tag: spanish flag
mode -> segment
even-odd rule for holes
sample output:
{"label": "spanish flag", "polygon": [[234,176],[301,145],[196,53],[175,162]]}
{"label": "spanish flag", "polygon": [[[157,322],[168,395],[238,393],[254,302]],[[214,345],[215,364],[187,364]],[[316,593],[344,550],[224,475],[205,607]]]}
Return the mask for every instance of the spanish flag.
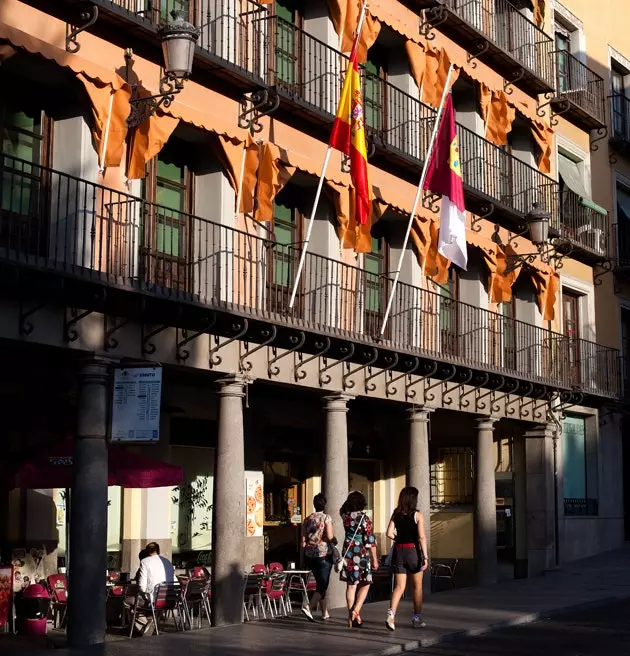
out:
{"label": "spanish flag", "polygon": [[449,92],[438,130],[435,146],[429,160],[424,188],[442,196],[440,227],[438,241],[438,252],[462,269],[467,268],[466,218],[461,163],[452,97]]}
{"label": "spanish flag", "polygon": [[358,62],[358,49],[359,33],[357,35],[351,52],[349,66],[346,75],[329,143],[330,146],[346,154],[350,159],[351,178],[355,191],[355,217],[357,225],[365,225],[370,219],[370,205],[367,166],[367,157],[366,138],[360,76]]}

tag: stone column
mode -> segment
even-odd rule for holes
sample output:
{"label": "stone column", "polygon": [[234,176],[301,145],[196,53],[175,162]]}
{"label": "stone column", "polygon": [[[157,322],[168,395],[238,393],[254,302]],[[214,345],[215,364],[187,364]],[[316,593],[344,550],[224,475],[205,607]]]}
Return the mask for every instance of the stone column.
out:
{"label": "stone column", "polygon": [[518,435],[514,437],[513,448],[514,503],[515,543],[515,556],[514,577],[518,579],[528,577],[527,518],[526,443],[523,435]]}
{"label": "stone column", "polygon": [[108,426],[108,404],[109,390],[108,361],[93,359],[86,363],[79,374],[79,396],[77,418],[77,432],[74,453],[74,474],[71,495],[69,584],[68,607],[68,642],[74,649],[104,643],[106,626],[106,593],[105,584],[107,539],[108,449],[106,438]]}
{"label": "stone column", "polygon": [[496,522],[495,457],[493,439],[493,426],[497,420],[489,417],[477,419],[477,438],[475,484],[475,557],[478,585],[485,585],[492,584],[497,581]]}
{"label": "stone column", "polygon": [[[425,534],[427,543],[427,556],[430,560],[430,475],[429,452],[429,436],[430,414],[434,409],[423,406],[416,406],[408,409],[409,431],[409,447],[406,485],[416,487],[419,491],[419,510],[423,513]],[[428,569],[423,579],[423,586],[425,594],[431,593],[431,578]]]}
{"label": "stone column", "polygon": [[233,376],[219,381],[219,405],[214,497],[212,593],[212,621],[215,626],[240,623],[242,619],[243,569],[245,554],[244,544],[246,527],[244,472],[244,433],[243,410],[244,382],[241,376]]}
{"label": "stone column", "polygon": [[555,424],[546,424],[525,433],[526,467],[526,505],[528,534],[527,539],[528,576],[538,575],[555,566],[555,550],[557,509],[554,509],[555,500],[554,487],[554,446]]}
{"label": "stone column", "polygon": [[[327,510],[333,521],[334,534],[339,542],[339,550],[343,548],[344,531],[340,518],[339,510],[346,499],[348,494],[348,443],[346,414],[348,410],[346,403],[354,397],[341,394],[324,397],[324,410],[326,414],[326,433],[323,478],[323,492],[327,500]],[[337,608],[345,606],[345,584],[341,583],[338,574],[333,570],[327,595],[329,608]]]}

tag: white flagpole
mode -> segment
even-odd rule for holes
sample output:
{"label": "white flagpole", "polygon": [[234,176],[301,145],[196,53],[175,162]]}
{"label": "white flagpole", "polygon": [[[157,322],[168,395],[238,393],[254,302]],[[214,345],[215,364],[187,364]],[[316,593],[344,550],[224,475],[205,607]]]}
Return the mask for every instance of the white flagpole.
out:
{"label": "white flagpole", "polygon": [[450,92],[450,81],[454,67],[452,63],[449,68],[443,92],[429,144],[422,171],[420,180],[407,227],[392,286],[380,331],[380,337],[384,334],[392,307],[396,287],[399,279],[403,261],[411,230],[425,182],[429,164],[433,151],[444,108],[445,102],[447,97]]}
{"label": "white flagpole", "polygon": [[[326,152],[314,201],[308,223],[306,237],[303,245],[299,263],[289,303],[289,309],[292,309],[294,304],[300,279],[303,271],[307,250],[309,245],[315,217],[317,211],[327,169],[332,151],[332,146],[329,145]],[[364,21],[367,11],[367,0],[364,0],[358,23],[356,37],[357,43],[360,37]]]}

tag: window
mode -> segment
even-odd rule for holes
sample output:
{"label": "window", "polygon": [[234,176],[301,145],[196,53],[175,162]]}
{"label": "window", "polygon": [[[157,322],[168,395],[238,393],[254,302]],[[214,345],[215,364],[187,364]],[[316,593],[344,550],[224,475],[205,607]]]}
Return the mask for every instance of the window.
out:
{"label": "window", "polygon": [[616,237],[617,251],[617,255],[621,263],[626,266],[630,261],[630,189],[627,188],[617,183],[616,188],[616,213],[617,233]]}
{"label": "window", "polygon": [[143,219],[142,241],[143,259],[147,280],[154,283],[183,290],[188,288],[189,271],[186,263],[188,259],[189,213],[192,208],[192,188],[193,176],[185,161],[185,144],[174,138],[162,150],[158,156],[149,165],[148,173],[144,182],[144,199],[150,202],[145,207]]}
{"label": "window", "polygon": [[41,252],[46,234],[47,208],[41,206],[41,188],[45,176],[41,165],[47,165],[52,123],[46,116],[42,106],[38,101],[18,92],[5,97],[4,102],[0,103],[0,134],[2,135],[1,172],[2,195],[0,207],[0,238],[3,245],[18,249],[22,252],[33,253]]}
{"label": "window", "polygon": [[516,304],[514,293],[510,302],[501,303],[498,308],[498,313],[500,317],[501,328],[500,332],[501,338],[501,366],[514,370],[516,370],[517,365],[516,358],[517,351],[516,344],[516,331],[515,320],[516,312],[515,308]]}
{"label": "window", "polygon": [[182,11],[189,21],[194,22],[194,10],[195,2],[188,0],[147,0],[147,8],[152,14],[153,21],[157,23],[165,23],[171,21],[171,11]]}
{"label": "window", "polygon": [[275,61],[276,80],[287,85],[293,85],[299,83],[299,42],[300,34],[297,28],[300,24],[299,3],[295,0],[276,0],[275,5],[276,26]]}
{"label": "window", "polygon": [[564,469],[564,495],[565,515],[597,515],[597,500],[594,475],[596,471],[596,450],[591,449],[586,434],[586,421],[584,417],[572,415],[566,415],[563,423],[562,440],[562,446]]}
{"label": "window", "polygon": [[365,254],[364,265],[364,298],[365,320],[364,332],[368,334],[378,334],[385,303],[384,292],[383,276],[387,271],[387,259],[388,251],[387,244],[384,238],[373,238],[371,252]]}
{"label": "window", "polygon": [[570,73],[570,60],[571,42],[569,34],[566,30],[559,28],[556,32],[557,65],[558,85],[558,91],[562,93],[567,92],[570,88],[570,83],[569,79]]}
{"label": "window", "polygon": [[574,293],[564,289],[562,294],[563,312],[563,333],[567,338],[567,365],[569,369],[571,380],[573,384],[579,384],[581,378],[580,373],[580,313],[579,309],[580,301],[580,296]]}
{"label": "window", "polygon": [[619,137],[627,139],[630,137],[629,122],[630,118],[626,90],[625,77],[627,73],[614,59],[611,63],[611,82],[612,88],[611,109],[613,129],[613,136]]}
{"label": "window", "polygon": [[456,447],[452,448],[437,448],[431,455],[430,474],[431,504],[469,504],[473,502],[474,472],[474,449],[467,447]]}
{"label": "window", "polygon": [[386,105],[385,90],[385,86],[381,80],[386,79],[387,69],[387,59],[386,52],[376,44],[370,49],[367,60],[363,66],[363,84],[364,106],[366,126],[375,130],[385,129],[385,120],[384,109]]}
{"label": "window", "polygon": [[436,288],[439,296],[439,317],[440,343],[438,347],[442,353],[450,355],[457,355],[458,351],[458,335],[457,298],[458,284],[456,268],[450,267],[448,274],[448,280],[445,286],[436,284]]}

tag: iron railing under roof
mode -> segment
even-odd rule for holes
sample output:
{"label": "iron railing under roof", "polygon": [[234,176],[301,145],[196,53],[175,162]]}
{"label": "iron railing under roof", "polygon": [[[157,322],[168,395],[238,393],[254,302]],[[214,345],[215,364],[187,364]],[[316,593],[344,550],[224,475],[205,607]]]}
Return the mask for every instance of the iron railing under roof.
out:
{"label": "iron railing under roof", "polygon": [[564,189],[560,197],[561,208],[559,221],[552,221],[551,227],[562,237],[569,240],[573,246],[587,251],[596,258],[605,259],[609,254],[609,219],[607,214],[603,214],[592,207],[583,199],[575,193],[568,189]]}
{"label": "iron railing under roof", "polygon": [[[386,277],[309,251],[294,310],[289,311],[288,302],[302,245],[282,245],[258,233],[255,221],[250,221],[251,233],[242,231],[4,154],[0,158],[0,261],[8,262],[226,311],[237,311],[261,320],[293,325],[363,343],[375,343],[391,281]],[[592,394],[613,397],[619,394],[618,350],[582,340],[577,340],[458,301],[437,292],[402,283],[397,287],[384,345],[393,349],[564,388],[576,387]]]}

